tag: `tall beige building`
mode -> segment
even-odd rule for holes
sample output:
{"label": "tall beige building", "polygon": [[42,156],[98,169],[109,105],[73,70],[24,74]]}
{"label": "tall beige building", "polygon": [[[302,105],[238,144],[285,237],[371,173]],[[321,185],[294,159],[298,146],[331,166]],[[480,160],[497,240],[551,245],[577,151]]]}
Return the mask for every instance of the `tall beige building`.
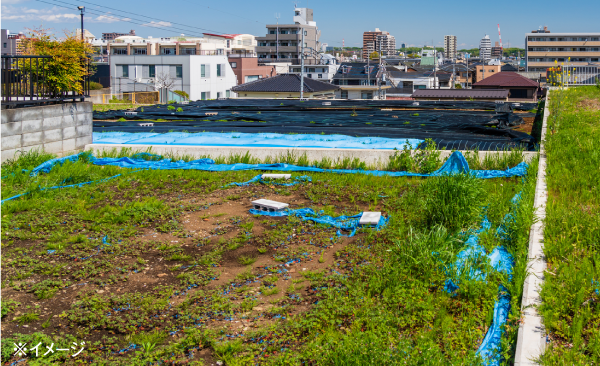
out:
{"label": "tall beige building", "polygon": [[547,68],[562,64],[572,66],[586,66],[600,63],[600,33],[550,33],[545,26],[543,30],[538,30],[526,34],[525,44],[526,48],[527,71],[540,72],[545,72]]}
{"label": "tall beige building", "polygon": [[457,37],[452,35],[448,35],[444,36],[444,54],[446,58],[455,59],[457,56]]}

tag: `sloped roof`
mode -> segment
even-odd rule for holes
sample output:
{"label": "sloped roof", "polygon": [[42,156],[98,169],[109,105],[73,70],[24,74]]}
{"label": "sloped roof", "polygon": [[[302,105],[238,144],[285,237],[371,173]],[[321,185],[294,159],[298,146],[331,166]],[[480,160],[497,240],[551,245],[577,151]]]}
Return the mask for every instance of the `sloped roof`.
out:
{"label": "sloped roof", "polygon": [[[231,91],[238,92],[293,92],[300,93],[300,74],[280,74],[273,77],[261,79],[233,87]],[[316,80],[305,76],[303,90],[305,92],[315,92],[332,91],[341,89],[337,86],[329,83]]]}
{"label": "sloped roof", "polygon": [[518,74],[514,72],[500,72],[486,78],[472,85],[475,87],[480,86],[510,87],[538,87],[538,84],[532,80]]}
{"label": "sloped roof", "polygon": [[241,34],[217,34],[207,33],[203,33],[203,35],[211,36],[216,37],[220,37],[224,38],[231,39]]}
{"label": "sloped roof", "polygon": [[413,98],[449,98],[466,99],[470,98],[477,99],[507,99],[509,92],[507,89],[417,89],[412,95]]}
{"label": "sloped roof", "polygon": [[501,71],[506,72],[514,72],[518,71],[518,68],[513,65],[509,64],[504,64],[506,65],[502,65],[501,70]]}
{"label": "sloped roof", "polygon": [[[342,63],[340,66],[333,79],[366,79],[368,78],[375,79],[377,75],[379,68],[379,63],[370,63],[358,62],[356,63]],[[369,75],[366,71],[369,65],[372,69]],[[347,72],[343,73],[345,67]]]}

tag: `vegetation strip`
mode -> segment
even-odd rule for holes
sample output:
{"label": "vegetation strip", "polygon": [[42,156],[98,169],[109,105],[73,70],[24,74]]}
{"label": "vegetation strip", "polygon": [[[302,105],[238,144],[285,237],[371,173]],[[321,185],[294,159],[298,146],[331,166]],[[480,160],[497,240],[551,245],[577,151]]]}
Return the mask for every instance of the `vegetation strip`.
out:
{"label": "vegetation strip", "polygon": [[542,317],[548,337],[548,346],[538,362],[545,365],[564,364],[597,364],[600,360],[600,301],[597,282],[600,278],[600,253],[599,249],[600,237],[600,157],[598,146],[600,135],[598,123],[600,119],[600,87],[590,86],[555,90],[551,92],[550,111],[546,146],[548,199],[544,232],[544,254],[547,260],[547,269],[544,275],[545,280],[540,292],[542,302],[538,309]]}

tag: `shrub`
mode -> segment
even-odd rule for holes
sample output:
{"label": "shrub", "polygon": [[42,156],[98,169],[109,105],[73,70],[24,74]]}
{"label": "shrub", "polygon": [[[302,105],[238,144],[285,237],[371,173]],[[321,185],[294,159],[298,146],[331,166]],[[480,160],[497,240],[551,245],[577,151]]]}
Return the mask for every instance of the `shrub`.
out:
{"label": "shrub", "polygon": [[104,88],[102,84],[95,82],[91,81],[90,80],[89,85],[90,90],[99,90]]}
{"label": "shrub", "polygon": [[436,225],[442,225],[452,231],[468,227],[477,221],[481,212],[481,201],[484,191],[482,180],[468,174],[458,174],[456,175],[446,175],[438,177],[430,177],[420,186],[424,203],[425,221],[428,227],[432,227]]}
{"label": "shrub", "polygon": [[176,108],[174,106],[170,105],[166,108],[169,110],[175,110]]}
{"label": "shrub", "polygon": [[174,93],[183,97],[187,99],[189,99],[189,94],[184,91],[178,90],[173,90]]}
{"label": "shrub", "polygon": [[177,112],[183,112],[183,109],[180,107],[178,107],[176,111]]}
{"label": "shrub", "polygon": [[166,103],[171,104],[175,104],[178,102],[174,100],[170,100]]}

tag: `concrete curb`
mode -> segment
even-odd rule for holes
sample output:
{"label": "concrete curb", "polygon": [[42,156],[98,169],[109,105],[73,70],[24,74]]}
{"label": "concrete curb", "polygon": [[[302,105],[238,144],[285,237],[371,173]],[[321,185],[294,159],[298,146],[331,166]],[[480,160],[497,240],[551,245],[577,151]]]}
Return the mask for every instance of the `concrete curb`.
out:
{"label": "concrete curb", "polygon": [[522,301],[523,320],[519,328],[514,366],[538,365],[537,361],[544,351],[546,346],[546,335],[542,319],[537,310],[537,306],[541,304],[539,292],[544,281],[544,272],[546,268],[546,261],[543,251],[544,222],[546,215],[547,192],[546,177],[546,166],[545,141],[549,111],[548,104],[550,100],[547,96],[544,112],[541,136],[539,166],[535,192],[534,207],[538,221],[531,226],[530,232],[528,256],[528,275],[525,280]]}
{"label": "concrete curb", "polygon": [[[357,158],[364,162],[369,166],[376,166],[383,168],[389,160],[389,157],[394,154],[394,150],[362,149],[305,148],[269,147],[218,146],[169,145],[148,145],[126,144],[89,144],[85,146],[85,150],[104,151],[109,151],[115,149],[129,148],[135,152],[142,151],[146,151],[151,148],[153,153],[164,155],[170,154],[177,155],[187,155],[199,158],[208,156],[214,158],[221,156],[229,156],[239,154],[243,155],[248,153],[253,157],[263,160],[268,157],[274,157],[284,156],[291,152],[298,156],[306,154],[310,162],[319,161],[324,157],[334,160],[348,158],[352,159]],[[479,151],[479,158],[483,159],[486,155],[507,154],[503,151]],[[534,152],[523,152],[524,161],[529,162],[538,153]],[[444,160],[453,152],[449,150],[440,150],[441,154],[441,159]]]}

